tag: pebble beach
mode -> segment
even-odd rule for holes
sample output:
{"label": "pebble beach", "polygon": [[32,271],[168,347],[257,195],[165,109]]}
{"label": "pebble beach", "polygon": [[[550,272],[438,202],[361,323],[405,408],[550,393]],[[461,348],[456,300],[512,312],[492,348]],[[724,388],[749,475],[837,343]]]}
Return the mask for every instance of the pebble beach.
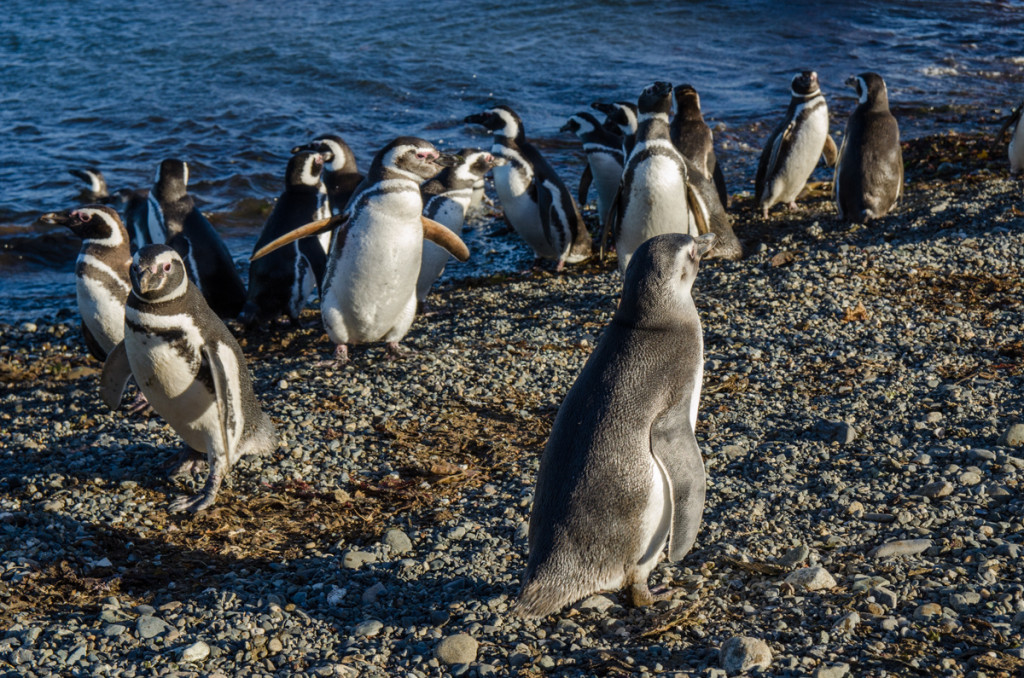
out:
{"label": "pebble beach", "polygon": [[[213,507],[197,516],[168,515],[168,502],[201,486],[204,476],[169,479],[163,465],[181,442],[159,417],[108,411],[98,396],[100,367],[84,350],[73,305],[50,317],[0,329],[0,676],[688,676],[972,676],[1024,675],[1024,214],[1020,184],[985,136],[948,134],[905,141],[906,195],[896,212],[869,226],[839,223],[830,198],[815,184],[796,212],[778,209],[762,222],[748,193],[736,195],[730,208],[745,259],[703,262],[693,290],[704,330],[706,364],[697,435],[709,475],[704,520],[694,548],[681,562],[658,565],[650,584],[676,591],[675,599],[637,610],[616,592],[603,592],[540,621],[523,621],[510,613],[526,558],[526,534],[538,461],[559,404],[592,350],[617,304],[620,281],[613,257],[564,271],[516,270],[450,279],[432,292],[430,314],[416,319],[401,360],[387,361],[383,345],[356,349],[345,367],[317,367],[332,351],[313,308],[303,314],[303,327],[239,334],[262,402],[282,435],[275,454],[238,463]],[[499,227],[494,221],[475,224],[485,234]]]}

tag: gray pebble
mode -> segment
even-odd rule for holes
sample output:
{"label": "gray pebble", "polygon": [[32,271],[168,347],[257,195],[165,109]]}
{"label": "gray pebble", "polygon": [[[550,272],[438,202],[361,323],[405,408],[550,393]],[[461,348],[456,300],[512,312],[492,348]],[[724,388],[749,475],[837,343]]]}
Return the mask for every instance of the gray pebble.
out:
{"label": "gray pebble", "polygon": [[800,590],[813,591],[832,588],[836,586],[836,582],[832,575],[824,568],[820,566],[813,566],[800,569],[793,571],[785,578],[785,582]]}
{"label": "gray pebble", "polygon": [[939,498],[951,495],[954,489],[952,483],[943,480],[930,483],[918,489],[915,494],[930,498]]}
{"label": "gray pebble", "polygon": [[412,551],[413,547],[410,538],[401,530],[397,528],[391,528],[386,531],[383,539],[383,543],[391,548],[392,553],[397,554],[404,554]]}
{"label": "gray pebble", "polygon": [[877,558],[883,558],[899,556],[907,556],[916,555],[924,552],[931,547],[933,543],[931,539],[916,539],[912,540],[900,540],[886,543],[876,548],[872,555]]}
{"label": "gray pebble", "polygon": [[846,663],[839,663],[835,664],[830,664],[826,666],[821,666],[814,672],[814,678],[844,678],[850,673],[850,665]]}
{"label": "gray pebble", "polygon": [[373,637],[377,635],[384,626],[383,622],[376,620],[367,620],[354,627],[352,632],[354,636],[361,637]]}
{"label": "gray pebble", "polygon": [[792,567],[800,564],[807,560],[810,554],[810,548],[802,544],[790,549],[778,560],[779,564],[788,567]]}
{"label": "gray pebble", "polygon": [[459,633],[445,638],[438,644],[435,650],[435,655],[439,661],[446,665],[467,664],[475,661],[478,649],[478,641],[467,633]]}
{"label": "gray pebble", "polygon": [[128,628],[122,624],[118,624],[109,624],[103,628],[103,635],[107,637],[117,637],[124,633]]}
{"label": "gray pebble", "polygon": [[148,615],[145,615],[138,618],[136,625],[136,631],[140,638],[145,639],[153,638],[171,629],[172,627],[159,618]]}
{"label": "gray pebble", "polygon": [[999,439],[999,444],[1005,446],[1018,447],[1024,445],[1024,423],[1015,423],[1004,432]]}
{"label": "gray pebble", "polygon": [[347,569],[359,569],[365,564],[376,562],[376,555],[368,552],[356,550],[346,550],[342,555],[342,566]]}
{"label": "gray pebble", "polygon": [[763,640],[745,636],[734,636],[722,644],[720,651],[720,664],[729,676],[737,675],[754,669],[767,670],[772,663],[772,654],[770,648]]}
{"label": "gray pebble", "polygon": [[875,602],[891,610],[896,608],[898,604],[898,597],[896,593],[884,587],[875,587],[870,590],[870,594],[875,598]]}
{"label": "gray pebble", "polygon": [[608,609],[616,604],[615,601],[603,595],[598,594],[589,597],[575,604],[574,608],[582,612],[586,612],[605,613]]}
{"label": "gray pebble", "polygon": [[197,662],[205,660],[210,654],[210,646],[203,641],[198,641],[181,650],[181,661],[186,662]]}

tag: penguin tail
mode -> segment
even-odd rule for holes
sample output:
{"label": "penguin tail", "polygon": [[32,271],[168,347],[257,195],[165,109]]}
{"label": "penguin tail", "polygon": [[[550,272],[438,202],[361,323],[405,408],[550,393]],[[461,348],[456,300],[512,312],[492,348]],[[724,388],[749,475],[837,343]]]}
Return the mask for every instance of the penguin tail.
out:
{"label": "penguin tail", "polygon": [[550,587],[542,585],[535,580],[525,584],[522,588],[512,610],[514,614],[525,619],[538,619],[558,611],[565,605],[567,601],[562,601],[556,591]]}

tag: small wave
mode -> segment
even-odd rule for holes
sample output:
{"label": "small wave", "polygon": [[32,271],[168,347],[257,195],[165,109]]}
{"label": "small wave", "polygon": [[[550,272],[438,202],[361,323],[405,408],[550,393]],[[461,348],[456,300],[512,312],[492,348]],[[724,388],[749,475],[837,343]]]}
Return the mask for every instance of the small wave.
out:
{"label": "small wave", "polygon": [[928,77],[944,77],[960,75],[960,71],[955,67],[943,66],[930,66],[921,68],[919,72]]}

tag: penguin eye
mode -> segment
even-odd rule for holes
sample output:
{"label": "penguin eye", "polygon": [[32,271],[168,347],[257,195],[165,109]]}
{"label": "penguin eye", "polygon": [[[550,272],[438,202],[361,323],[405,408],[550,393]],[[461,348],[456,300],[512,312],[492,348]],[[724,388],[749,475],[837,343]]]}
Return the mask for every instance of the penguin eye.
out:
{"label": "penguin eye", "polygon": [[171,263],[168,262],[163,265],[163,268],[164,272],[170,272],[172,267]]}
{"label": "penguin eye", "polygon": [[91,220],[92,216],[90,213],[80,212],[76,212],[75,215],[83,222],[87,222]]}

